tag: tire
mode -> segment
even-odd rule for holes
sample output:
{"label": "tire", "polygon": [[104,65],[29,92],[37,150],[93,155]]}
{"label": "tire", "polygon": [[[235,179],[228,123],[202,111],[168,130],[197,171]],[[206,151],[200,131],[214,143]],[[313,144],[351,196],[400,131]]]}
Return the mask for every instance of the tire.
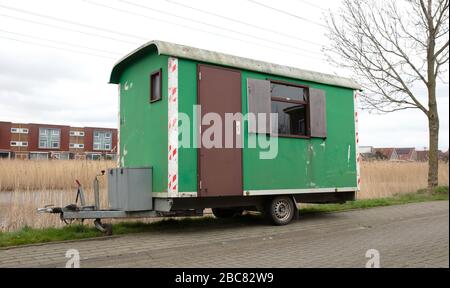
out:
{"label": "tire", "polygon": [[274,225],[279,226],[289,224],[293,218],[295,214],[295,206],[291,198],[287,196],[278,196],[270,199],[267,203],[265,209],[265,214],[267,219]]}
{"label": "tire", "polygon": [[104,234],[107,236],[111,236],[113,233],[113,225],[108,223],[109,224],[103,224],[103,226],[105,230]]}
{"label": "tire", "polygon": [[243,210],[238,208],[212,208],[213,215],[217,218],[229,218],[240,215],[242,214]]}

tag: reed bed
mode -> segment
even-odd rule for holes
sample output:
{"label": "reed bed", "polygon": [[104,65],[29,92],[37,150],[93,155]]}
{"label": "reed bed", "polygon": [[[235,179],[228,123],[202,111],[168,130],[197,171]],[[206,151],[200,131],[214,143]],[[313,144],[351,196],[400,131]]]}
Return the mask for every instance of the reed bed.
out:
{"label": "reed bed", "polygon": [[[388,197],[397,194],[402,194],[414,192],[427,186],[428,164],[425,162],[402,162],[380,161],[375,161],[371,162],[361,162],[361,190],[358,195],[358,199],[370,199]],[[448,163],[441,162],[439,165],[439,186],[449,186],[449,168]]]}
{"label": "reed bed", "polygon": [[0,159],[0,191],[37,190],[61,190],[74,189],[76,186],[75,179],[79,180],[85,188],[92,188],[92,184],[93,178],[104,170],[115,167],[116,161],[100,161],[78,160],[50,160],[46,161],[40,160],[6,160]]}
{"label": "reed bed", "polygon": [[[74,179],[78,179],[84,185],[88,203],[93,203],[92,180],[101,171],[115,166],[115,161],[60,161],[0,160],[0,231],[12,231],[27,226],[38,228],[47,227],[58,227],[64,225],[59,219],[58,215],[44,214],[37,214],[36,209],[52,203],[56,206],[63,206],[75,202],[76,190]],[[412,193],[427,186],[427,163],[413,162],[398,162],[376,161],[374,162],[362,162],[361,167],[362,184],[361,189],[357,197],[361,199],[369,199],[387,197],[397,194]],[[439,175],[440,185],[448,186],[449,176],[448,164],[440,162]],[[100,196],[102,209],[107,207],[106,177],[100,177]]]}

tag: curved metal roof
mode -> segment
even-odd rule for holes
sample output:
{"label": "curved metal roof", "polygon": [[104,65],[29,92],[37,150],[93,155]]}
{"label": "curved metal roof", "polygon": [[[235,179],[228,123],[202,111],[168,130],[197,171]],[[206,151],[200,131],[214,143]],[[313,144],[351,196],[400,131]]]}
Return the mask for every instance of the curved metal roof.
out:
{"label": "curved metal roof", "polygon": [[154,40],[143,45],[125,56],[116,63],[112,70],[110,78],[110,83],[118,83],[122,71],[128,64],[150,52],[155,51],[160,55],[165,55],[188,59],[238,68],[253,71],[282,76],[314,82],[349,88],[361,91],[361,87],[358,83],[351,79],[328,74],[310,71],[292,67],[280,65],[232,55],[181,45],[163,41]]}

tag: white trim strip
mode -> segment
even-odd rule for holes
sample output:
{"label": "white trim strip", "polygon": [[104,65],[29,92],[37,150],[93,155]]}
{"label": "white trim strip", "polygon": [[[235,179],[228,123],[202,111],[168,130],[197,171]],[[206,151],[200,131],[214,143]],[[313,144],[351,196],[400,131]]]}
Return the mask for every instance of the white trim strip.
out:
{"label": "white trim strip", "polygon": [[178,195],[178,132],[178,59],[173,57],[169,57],[168,62],[168,100],[167,98],[168,105],[168,183],[167,192],[170,197],[177,197]]}
{"label": "white trim strip", "polygon": [[334,187],[336,188],[330,187],[332,188],[320,188],[298,189],[285,189],[263,190],[246,190],[244,193],[245,196],[270,195],[291,194],[300,194],[317,193],[340,192],[353,192],[357,190],[357,187]]}
{"label": "white trim strip", "polygon": [[[188,198],[197,197],[197,192],[179,192],[177,196],[173,197],[169,197],[172,198]],[[153,198],[169,198],[168,193],[166,192],[153,192],[152,194]]]}
{"label": "white trim strip", "polygon": [[354,91],[354,111],[355,131],[355,144],[356,174],[357,187],[357,191],[360,191],[361,187],[360,167],[360,163],[359,142],[359,131],[358,126],[359,122],[358,111],[357,109],[359,92],[358,91]]}

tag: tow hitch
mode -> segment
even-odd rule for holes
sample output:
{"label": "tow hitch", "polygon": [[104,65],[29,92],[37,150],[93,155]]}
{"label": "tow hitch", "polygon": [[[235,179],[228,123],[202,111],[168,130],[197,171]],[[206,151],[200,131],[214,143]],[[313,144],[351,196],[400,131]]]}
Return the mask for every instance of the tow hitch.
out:
{"label": "tow hitch", "polygon": [[93,183],[93,190],[95,202],[94,205],[86,205],[86,201],[85,192],[81,184],[78,180],[75,180],[77,187],[75,202],[74,204],[70,204],[64,207],[54,207],[54,205],[47,205],[42,208],[38,208],[36,212],[43,213],[59,214],[62,221],[67,224],[71,224],[75,220],[79,220],[83,223],[85,219],[94,219],[94,226],[100,231],[108,235],[112,235],[112,225],[110,224],[102,223],[101,219],[112,218],[143,218],[159,216],[164,216],[163,213],[152,210],[136,211],[130,211],[107,209],[100,209],[99,184],[99,177],[105,175],[105,171],[103,169],[100,174],[95,176]]}

